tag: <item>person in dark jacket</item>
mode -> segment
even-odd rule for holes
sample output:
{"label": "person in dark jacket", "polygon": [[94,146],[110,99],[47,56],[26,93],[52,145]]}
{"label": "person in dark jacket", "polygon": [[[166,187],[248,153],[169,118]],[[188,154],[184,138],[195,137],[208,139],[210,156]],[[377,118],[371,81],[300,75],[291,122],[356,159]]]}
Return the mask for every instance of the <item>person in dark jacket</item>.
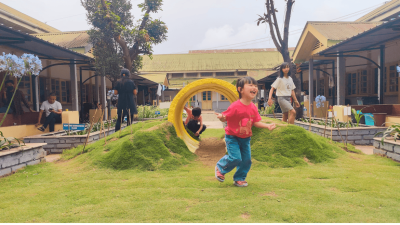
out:
{"label": "person in dark jacket", "polygon": [[6,86],[6,90],[2,94],[3,107],[0,108],[0,113],[5,113],[10,103],[11,102],[11,104],[10,108],[8,112],[8,113],[12,113],[15,115],[23,115],[24,111],[22,105],[22,101],[26,107],[27,108],[32,112],[35,112],[29,105],[25,98],[25,97],[22,91],[18,90],[16,92],[12,103],[11,100],[14,92],[15,87],[14,86],[14,82],[13,80],[9,80],[5,82]]}
{"label": "person in dark jacket", "polygon": [[137,88],[135,84],[132,80],[129,79],[130,73],[131,72],[127,69],[123,69],[122,68],[121,73],[122,80],[117,83],[114,89],[114,95],[119,95],[118,97],[118,101],[117,112],[118,118],[115,127],[115,131],[116,131],[120,130],[121,124],[121,119],[126,115],[128,115],[128,125],[133,119],[133,115],[138,113],[137,112],[137,108],[134,99],[134,95],[137,95]]}

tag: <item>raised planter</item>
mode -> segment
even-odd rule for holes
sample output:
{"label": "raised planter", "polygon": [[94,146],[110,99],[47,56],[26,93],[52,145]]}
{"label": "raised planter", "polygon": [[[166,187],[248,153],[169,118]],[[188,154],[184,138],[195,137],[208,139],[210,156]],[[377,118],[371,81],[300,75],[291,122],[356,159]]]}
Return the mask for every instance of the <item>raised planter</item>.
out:
{"label": "raised planter", "polygon": [[34,165],[45,161],[46,152],[43,147],[46,146],[46,143],[39,143],[35,144],[27,144],[24,146],[7,150],[0,151],[0,177],[3,176],[8,175],[14,172],[19,169],[24,167],[28,165]]}
{"label": "raised planter", "polygon": [[[56,132],[38,135],[26,137],[24,139],[25,143],[48,143],[43,147],[47,152],[48,154],[61,153],[64,151],[62,150],[73,148],[84,144],[86,140],[87,134],[81,135],[67,135],[64,130],[60,132]],[[103,131],[100,136],[100,131],[90,133],[88,140],[88,144],[96,141],[104,137]],[[105,128],[105,136],[108,136],[116,132],[114,127],[109,130]],[[124,129],[124,126],[120,128]],[[132,123],[137,123],[136,121]]]}
{"label": "raised planter", "polygon": [[[348,131],[348,143],[355,145],[373,145],[375,136],[377,133],[387,130],[383,127],[367,126],[359,126],[361,127],[349,128]],[[340,128],[340,134],[337,129],[338,128],[332,128],[332,141],[342,142],[340,135],[341,133],[342,137],[345,142],[346,137],[347,129],[343,128]],[[324,130],[325,126],[313,124],[311,124],[311,133],[312,132],[321,136],[324,136]],[[308,131],[310,124],[298,121],[295,121],[295,125],[302,127]],[[327,126],[325,135],[326,139],[331,137],[331,128]]]}
{"label": "raised planter", "polygon": [[395,142],[394,140],[389,140],[385,139],[383,145],[381,142],[381,138],[374,138],[374,143],[373,141],[374,148],[373,152],[374,154],[384,156],[394,160],[398,162],[400,162],[400,141]]}

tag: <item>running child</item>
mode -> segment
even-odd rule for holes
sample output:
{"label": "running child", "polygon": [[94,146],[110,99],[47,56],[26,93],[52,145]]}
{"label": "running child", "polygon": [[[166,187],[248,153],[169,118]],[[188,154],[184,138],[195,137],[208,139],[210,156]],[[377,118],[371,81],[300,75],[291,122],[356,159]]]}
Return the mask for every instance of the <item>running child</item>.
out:
{"label": "running child", "polygon": [[271,90],[270,90],[268,103],[270,106],[273,104],[272,95],[275,89],[278,102],[283,114],[282,119],[283,122],[287,122],[293,125],[296,116],[296,112],[292,106],[290,101],[290,97],[292,97],[295,103],[296,108],[301,107],[296,97],[294,90],[296,88],[292,79],[289,75],[290,68],[289,63],[284,62],[280,68],[280,75],[271,86]]}
{"label": "running child", "polygon": [[215,175],[218,181],[223,182],[225,179],[224,175],[237,167],[236,172],[233,177],[235,186],[242,187],[248,186],[248,184],[245,180],[250,169],[251,165],[251,156],[250,141],[252,134],[252,126],[260,128],[267,128],[272,131],[276,126],[275,124],[266,124],[261,122],[261,116],[259,115],[257,107],[252,102],[258,92],[257,81],[251,77],[245,77],[238,80],[236,86],[240,99],[232,103],[226,111],[221,114],[217,113],[216,114],[219,120],[223,122],[227,121],[225,140],[228,154],[221,158],[217,163],[215,169]]}
{"label": "running child", "polygon": [[187,114],[187,118],[184,124],[185,124],[185,127],[191,131],[197,137],[206,130],[206,125],[203,124],[203,120],[201,114],[201,108],[197,107],[190,109],[185,106],[184,107],[184,108]]}

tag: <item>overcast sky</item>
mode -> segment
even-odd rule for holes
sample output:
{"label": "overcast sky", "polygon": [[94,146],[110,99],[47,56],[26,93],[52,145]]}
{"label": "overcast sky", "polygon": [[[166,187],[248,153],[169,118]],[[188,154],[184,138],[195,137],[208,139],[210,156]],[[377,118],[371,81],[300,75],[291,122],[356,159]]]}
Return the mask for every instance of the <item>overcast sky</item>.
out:
{"label": "overcast sky", "polygon": [[[186,53],[190,50],[206,49],[271,48],[275,47],[270,38],[266,25],[256,26],[257,13],[261,15],[265,12],[265,0],[164,0],[163,11],[157,14],[150,15],[154,18],[160,18],[168,25],[168,40],[154,47],[154,54]],[[295,47],[302,31],[307,21],[331,21],[335,19],[339,21],[353,21],[382,4],[388,0],[297,0],[293,10],[290,27],[291,34],[289,40],[291,47]],[[0,0],[3,3],[19,11],[62,31],[77,31],[91,29],[87,23],[84,9],[79,0]],[[285,0],[275,0],[278,11],[278,20],[283,23],[285,7]],[[132,13],[137,21],[141,17],[141,13],[136,6],[144,0],[131,0],[133,6]]]}

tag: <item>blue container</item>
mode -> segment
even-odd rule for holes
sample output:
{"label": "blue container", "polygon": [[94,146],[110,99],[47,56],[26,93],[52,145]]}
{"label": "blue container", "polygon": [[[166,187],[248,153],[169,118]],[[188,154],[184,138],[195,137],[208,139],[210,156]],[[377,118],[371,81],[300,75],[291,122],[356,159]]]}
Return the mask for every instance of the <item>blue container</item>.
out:
{"label": "blue container", "polygon": [[363,114],[365,118],[365,124],[368,126],[374,126],[374,117],[372,113],[363,113]]}

